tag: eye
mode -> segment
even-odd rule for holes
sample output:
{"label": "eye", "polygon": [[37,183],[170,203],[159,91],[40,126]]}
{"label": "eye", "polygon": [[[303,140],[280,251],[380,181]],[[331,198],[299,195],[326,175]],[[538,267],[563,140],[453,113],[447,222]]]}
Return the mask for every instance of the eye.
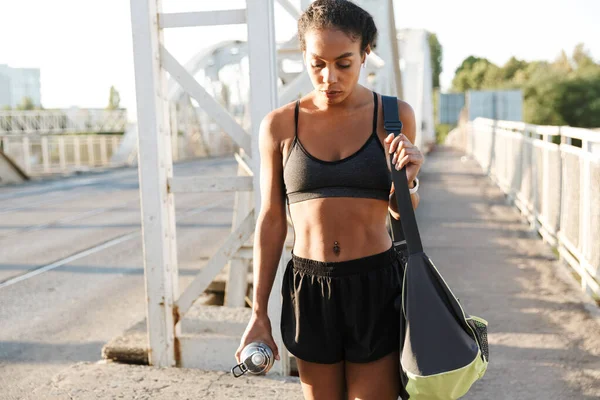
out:
{"label": "eye", "polygon": [[352,65],[350,64],[338,64],[338,67],[342,69],[346,69],[350,67]]}
{"label": "eye", "polygon": [[311,64],[311,67],[315,69],[320,69],[324,67],[324,64]]}

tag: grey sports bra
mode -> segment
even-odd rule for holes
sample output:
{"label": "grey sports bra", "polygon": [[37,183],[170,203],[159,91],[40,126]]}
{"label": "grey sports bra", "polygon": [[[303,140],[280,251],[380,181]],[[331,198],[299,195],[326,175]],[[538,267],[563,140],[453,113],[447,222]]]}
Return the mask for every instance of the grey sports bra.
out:
{"label": "grey sports bra", "polygon": [[388,168],[384,149],[377,135],[378,97],[374,92],[374,103],[373,131],[363,146],[352,155],[337,161],[323,161],[312,156],[303,146],[298,138],[299,101],[296,102],[295,115],[295,137],[284,167],[283,175],[287,198],[289,204],[317,198],[338,197],[370,198],[388,201],[391,184],[391,174]]}

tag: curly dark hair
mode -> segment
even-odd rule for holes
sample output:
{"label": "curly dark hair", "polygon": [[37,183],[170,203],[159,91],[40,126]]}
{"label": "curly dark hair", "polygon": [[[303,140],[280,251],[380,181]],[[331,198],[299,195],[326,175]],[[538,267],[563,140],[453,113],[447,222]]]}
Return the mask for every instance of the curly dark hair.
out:
{"label": "curly dark hair", "polygon": [[305,33],[311,29],[325,29],[332,28],[340,30],[348,35],[354,40],[361,39],[361,51],[365,51],[368,45],[374,48],[377,35],[377,29],[371,15],[361,7],[348,0],[315,0],[301,16],[298,21],[298,35],[302,51],[306,50]]}

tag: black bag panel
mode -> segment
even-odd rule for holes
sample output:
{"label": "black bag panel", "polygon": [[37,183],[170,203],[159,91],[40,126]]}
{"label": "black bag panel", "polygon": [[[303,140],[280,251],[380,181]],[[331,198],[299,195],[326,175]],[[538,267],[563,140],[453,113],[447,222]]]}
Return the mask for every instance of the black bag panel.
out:
{"label": "black bag panel", "polygon": [[[426,376],[458,369],[470,364],[477,356],[479,349],[470,328],[462,315],[458,318],[455,308],[449,303],[456,302],[453,296],[449,298],[446,286],[435,271],[425,253],[410,254],[405,276],[404,289],[404,310],[406,314],[404,342],[401,359],[402,365],[406,370],[417,375]],[[421,315],[423,309],[435,312],[435,314]]]}
{"label": "black bag panel", "polygon": [[446,303],[452,310],[456,318],[456,322],[462,325],[465,332],[471,336],[473,340],[476,340],[474,333],[466,319],[471,316],[461,307],[460,303],[447,284],[437,269],[428,257],[427,262],[432,275],[433,282],[437,284],[438,289],[440,293],[446,296]]}

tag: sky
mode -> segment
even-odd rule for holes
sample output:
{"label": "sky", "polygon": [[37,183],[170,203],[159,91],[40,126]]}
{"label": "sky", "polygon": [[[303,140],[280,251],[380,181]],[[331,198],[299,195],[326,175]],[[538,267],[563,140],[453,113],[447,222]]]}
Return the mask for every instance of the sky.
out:
{"label": "sky", "polygon": [[[130,12],[130,0],[0,0],[0,63],[15,67],[40,68],[42,104],[45,108],[92,107],[105,107],[108,103],[109,89],[113,84],[120,93],[122,106],[128,108],[129,114],[135,114],[135,87]],[[395,0],[396,25],[400,28],[421,28],[436,33],[443,48],[443,70],[441,78],[442,89],[449,89],[456,68],[469,55],[484,57],[501,66],[512,56],[527,60],[554,60],[563,48],[569,55],[577,43],[583,42],[596,61],[600,59],[600,0],[505,0],[498,2],[479,0]],[[235,26],[169,29],[165,31],[165,47],[183,64],[203,48],[222,40],[245,39],[246,25]],[[244,8],[244,0],[163,0],[164,12],[200,11],[215,8]],[[294,35],[296,22],[276,3],[275,15],[277,40],[282,41]],[[298,6],[300,0],[289,0]]]}

